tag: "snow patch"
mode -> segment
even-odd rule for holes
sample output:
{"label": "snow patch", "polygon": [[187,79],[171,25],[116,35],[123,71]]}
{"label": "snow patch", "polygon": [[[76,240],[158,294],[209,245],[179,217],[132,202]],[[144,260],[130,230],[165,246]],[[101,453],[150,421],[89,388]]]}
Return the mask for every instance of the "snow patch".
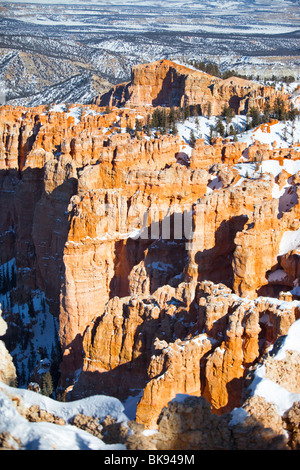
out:
{"label": "snow patch", "polygon": [[284,359],[286,351],[295,351],[299,353],[300,353],[300,320],[298,320],[293,323],[289,329],[288,334],[285,338],[281,345],[280,349],[274,357],[275,359],[280,360]]}
{"label": "snow patch", "polygon": [[278,256],[279,255],[280,256],[285,254],[300,247],[300,229],[299,229],[295,231],[287,231],[284,233],[280,243]]}
{"label": "snow patch", "polygon": [[69,424],[65,425],[60,425],[44,422],[30,422],[20,415],[10,399],[7,395],[21,395],[26,406],[30,406],[35,404],[51,413],[68,421],[73,416],[78,413],[82,413],[87,416],[104,417],[110,414],[118,420],[126,421],[128,419],[123,414],[123,408],[120,402],[116,399],[108,397],[97,396],[69,403],[57,402],[39,394],[26,390],[16,389],[0,383],[0,407],[1,413],[0,428],[0,432],[5,431],[9,433],[16,439],[20,440],[22,448],[26,450],[127,450],[123,444],[107,445],[103,441],[87,432]]}
{"label": "snow patch", "polygon": [[279,283],[283,281],[287,278],[287,276],[286,272],[282,269],[279,269],[271,273],[268,277],[268,282],[279,282]]}

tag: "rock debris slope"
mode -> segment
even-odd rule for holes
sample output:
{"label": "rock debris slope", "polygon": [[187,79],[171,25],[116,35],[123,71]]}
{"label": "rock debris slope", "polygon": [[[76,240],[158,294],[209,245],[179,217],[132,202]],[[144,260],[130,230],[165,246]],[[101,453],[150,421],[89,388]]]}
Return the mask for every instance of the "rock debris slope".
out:
{"label": "rock debris slope", "polygon": [[[275,119],[233,139],[197,134],[195,141],[187,139],[186,132],[196,128],[196,118],[202,126],[217,122],[203,115],[180,121],[177,131],[169,132],[153,124],[155,111],[168,112],[197,105],[201,114],[208,103],[217,115],[225,105],[234,109],[236,122],[244,123],[244,110],[254,105],[262,109],[267,103],[272,107],[278,97],[288,113],[291,98],[282,92],[233,78],[225,81],[164,61],[133,68],[131,83],[116,87],[92,105],[81,105],[27,108],[4,106],[0,109],[0,196],[4,214],[0,221],[1,243],[1,299],[3,314],[8,326],[5,338],[7,346],[19,365],[18,379],[25,388],[33,377],[43,385],[45,370],[55,376],[55,392],[60,400],[71,401],[98,394],[112,395],[126,403],[137,402],[135,421],[146,428],[163,430],[165,425],[171,433],[173,414],[189,413],[183,404],[167,405],[180,394],[194,396],[192,406],[212,409],[211,421],[224,423],[233,409],[243,406],[252,417],[251,404],[244,405],[244,395],[250,371],[293,326],[300,316],[299,287],[300,204],[299,199],[300,170],[297,119],[290,123],[294,133],[290,143],[283,136],[277,144],[283,125]],[[290,426],[295,435],[296,407],[286,424],[278,423],[281,440],[283,426]],[[298,354],[290,353],[286,367],[296,370],[300,364]],[[275,380],[282,375],[270,362],[268,376]],[[237,448],[243,447],[244,430],[234,437]],[[32,354],[33,338],[42,338],[40,348]],[[181,430],[178,445],[194,446],[184,443],[186,430]],[[44,358],[44,373],[38,373],[36,367]],[[162,443],[151,444],[163,449],[168,438],[162,437]],[[21,346],[15,339],[19,336],[23,338]]]}

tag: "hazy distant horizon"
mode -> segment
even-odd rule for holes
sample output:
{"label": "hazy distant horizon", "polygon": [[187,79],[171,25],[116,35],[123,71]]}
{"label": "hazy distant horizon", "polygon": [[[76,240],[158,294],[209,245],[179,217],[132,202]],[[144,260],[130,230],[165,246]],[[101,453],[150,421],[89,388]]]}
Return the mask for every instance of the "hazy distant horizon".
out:
{"label": "hazy distant horizon", "polygon": [[37,4],[41,3],[44,4],[62,4],[73,5],[74,3],[79,4],[103,4],[107,6],[114,5],[125,5],[142,6],[160,4],[164,5],[166,8],[168,5],[187,6],[192,6],[201,8],[204,4],[210,3],[214,4],[218,3],[226,9],[230,5],[238,5],[242,3],[262,5],[286,2],[291,4],[293,0],[248,0],[207,0],[203,1],[195,0],[144,0],[141,2],[137,2],[133,0],[60,0],[16,0],[2,1],[0,0],[0,4],[20,3]]}

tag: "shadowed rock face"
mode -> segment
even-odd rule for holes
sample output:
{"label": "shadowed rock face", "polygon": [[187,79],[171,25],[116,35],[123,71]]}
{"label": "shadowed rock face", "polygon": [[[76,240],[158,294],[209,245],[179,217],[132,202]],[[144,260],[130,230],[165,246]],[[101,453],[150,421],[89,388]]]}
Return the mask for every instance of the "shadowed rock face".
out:
{"label": "shadowed rock face", "polygon": [[[299,174],[292,175],[282,171],[275,179],[280,188],[290,181],[289,206],[273,196],[275,178],[271,174],[243,180],[234,165],[238,162],[274,159],[279,163],[286,159],[296,161],[299,155],[294,148],[272,149],[256,141],[251,145],[219,139],[206,146],[202,139],[197,140],[189,158],[182,159],[185,144],[178,135],[167,135],[151,138],[142,132],[137,138],[123,131],[141,115],[145,123],[153,108],[103,109],[94,104],[87,115],[83,106],[78,122],[70,112],[50,112],[44,107],[30,109],[2,107],[0,115],[0,197],[6,214],[0,219],[1,239],[1,265],[15,257],[17,277],[11,301],[27,301],[32,290],[41,289],[59,323],[59,335],[63,356],[61,366],[60,389],[68,400],[98,393],[106,393],[125,398],[136,392],[142,395],[137,408],[137,420],[148,427],[155,427],[160,411],[178,393],[204,396],[218,415],[240,405],[246,371],[289,327],[299,316],[299,303],[282,301],[282,291],[292,291],[300,273],[297,248],[280,253],[283,234],[299,230]],[[187,99],[205,101],[210,97],[221,107],[235,93],[242,104],[247,92],[252,100],[260,92],[267,98],[269,91],[259,91],[249,82],[230,80],[222,81],[166,61],[135,68],[126,92],[132,105],[165,103],[170,107],[181,92]],[[267,293],[276,299],[259,298]],[[287,292],[290,300],[299,298]]]}

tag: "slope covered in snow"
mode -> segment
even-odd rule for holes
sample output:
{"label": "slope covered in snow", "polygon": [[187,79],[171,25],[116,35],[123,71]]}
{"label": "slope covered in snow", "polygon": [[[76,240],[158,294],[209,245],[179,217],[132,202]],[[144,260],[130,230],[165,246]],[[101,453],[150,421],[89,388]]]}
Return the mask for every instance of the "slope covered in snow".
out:
{"label": "slope covered in snow", "polygon": [[[0,433],[5,432],[10,434],[10,439],[11,443],[16,449],[31,450],[124,450],[124,445],[120,444],[107,445],[100,439],[68,423],[78,413],[96,418],[100,420],[109,415],[117,421],[126,423],[127,419],[123,412],[123,406],[117,399],[104,396],[96,396],[70,403],[58,402],[42,395],[28,390],[16,389],[0,383]],[[30,422],[18,412],[9,396],[16,397],[21,397],[24,405],[27,408],[33,405],[39,406],[39,408],[65,420],[66,425],[60,425],[48,422]]]}

